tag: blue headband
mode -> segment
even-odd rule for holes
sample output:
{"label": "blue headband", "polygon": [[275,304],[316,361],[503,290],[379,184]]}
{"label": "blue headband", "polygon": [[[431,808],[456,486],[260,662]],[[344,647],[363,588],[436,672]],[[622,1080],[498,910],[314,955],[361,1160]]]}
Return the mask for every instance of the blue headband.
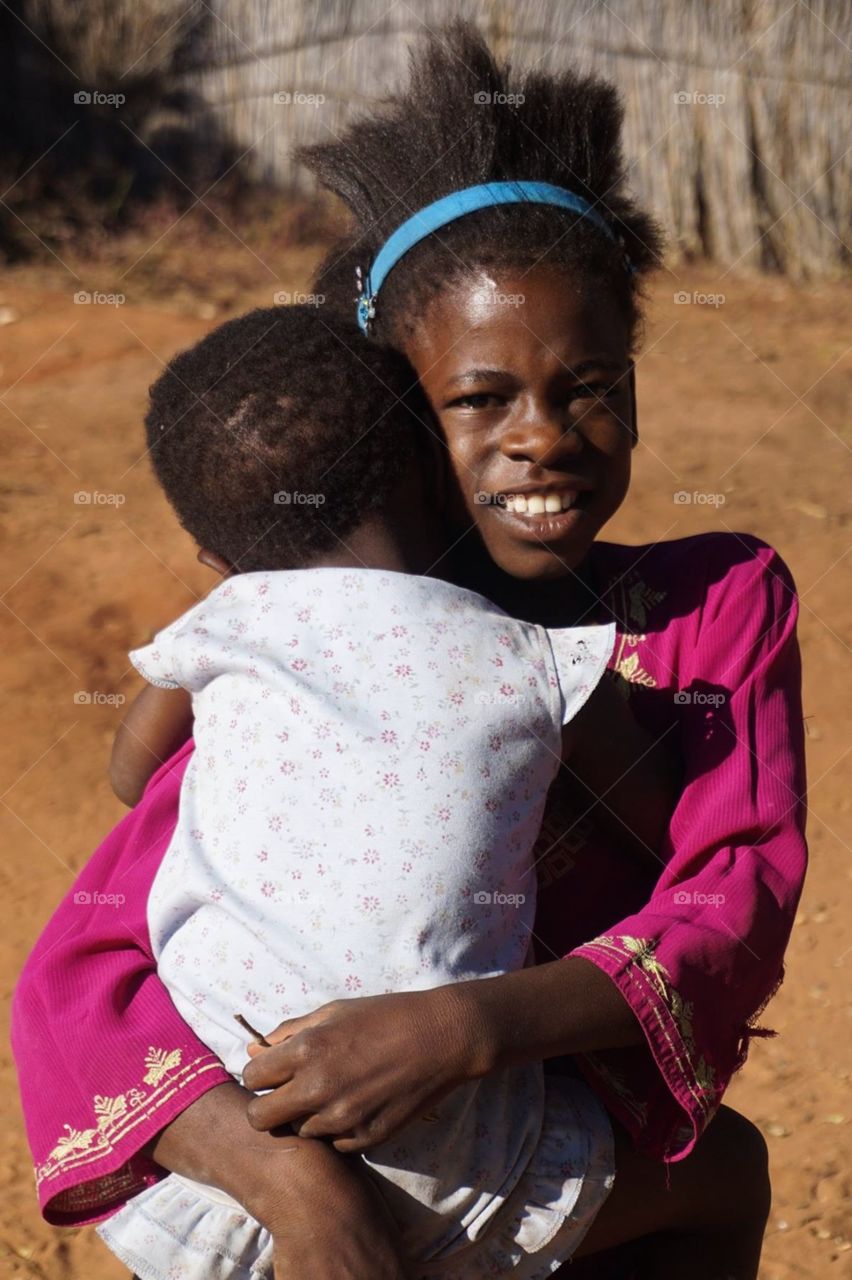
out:
{"label": "blue headband", "polygon": [[[366,333],[375,315],[375,304],[379,290],[392,269],[405,254],[423,238],[447,224],[467,214],[487,207],[515,203],[536,203],[562,207],[591,222],[616,243],[618,238],[609,225],[587,200],[565,189],[549,183],[515,181],[486,183],[454,192],[419,210],[396,229],[381,248],[365,280],[357,270],[359,293],[356,317],[361,328]],[[634,268],[625,254],[627,270],[632,273]]]}

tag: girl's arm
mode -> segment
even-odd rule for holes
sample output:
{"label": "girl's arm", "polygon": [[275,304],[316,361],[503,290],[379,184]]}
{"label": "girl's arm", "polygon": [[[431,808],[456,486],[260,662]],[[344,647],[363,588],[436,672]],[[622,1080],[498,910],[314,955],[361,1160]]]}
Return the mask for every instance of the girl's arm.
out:
{"label": "girl's arm", "polygon": [[292,1132],[260,1133],[250,1127],[245,1110],[252,1095],[234,1082],[206,1092],[159,1134],[148,1150],[153,1159],[169,1170],[219,1188],[233,1197],[273,1235],[276,1276],[310,1276],[312,1280],[404,1280],[407,1273],[401,1249],[398,1230],[380,1194],[360,1162],[340,1155],[324,1142],[296,1137]]}
{"label": "girl's arm", "polygon": [[308,1015],[285,1022],[268,1035],[273,1048],[248,1047],[252,1059],[242,1076],[251,1090],[272,1090],[249,1102],[249,1122],[264,1131],[289,1122],[301,1137],[330,1137],[339,1153],[358,1153],[392,1136],[411,1121],[431,1112],[457,1086],[509,1065],[598,1048],[639,1045],[643,1034],[635,1014],[610,981],[585,960],[569,958],[499,977],[452,984],[428,990],[333,1001]]}
{"label": "girl's arm", "polygon": [[153,774],[191,737],[193,721],[191,696],[184,688],[167,689],[146,685],[136,697],[118,728],[113,745],[109,771],[110,782],[117,797],[130,808],[137,804]]}
{"label": "girl's arm", "polygon": [[147,924],[148,895],[176,825],[181,781],[193,750],[188,743],[152,780],[140,803],[120,822],[97,849],[41,933],[17,983],[12,1006],[12,1041],[40,1203],[46,1220],[61,1226],[97,1221],[164,1175],[148,1153],[148,1144],[179,1114],[212,1087],[231,1081],[229,1073],[183,1021],[157,975]]}

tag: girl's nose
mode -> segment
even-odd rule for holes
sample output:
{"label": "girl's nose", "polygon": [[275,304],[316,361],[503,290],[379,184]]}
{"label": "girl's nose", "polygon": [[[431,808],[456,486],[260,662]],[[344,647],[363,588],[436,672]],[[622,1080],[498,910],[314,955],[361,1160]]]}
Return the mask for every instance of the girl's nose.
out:
{"label": "girl's nose", "polygon": [[503,453],[514,461],[526,461],[541,465],[553,465],[564,459],[572,458],[582,451],[583,441],[581,434],[567,420],[567,415],[554,408],[537,410],[521,417],[504,432],[501,443]]}

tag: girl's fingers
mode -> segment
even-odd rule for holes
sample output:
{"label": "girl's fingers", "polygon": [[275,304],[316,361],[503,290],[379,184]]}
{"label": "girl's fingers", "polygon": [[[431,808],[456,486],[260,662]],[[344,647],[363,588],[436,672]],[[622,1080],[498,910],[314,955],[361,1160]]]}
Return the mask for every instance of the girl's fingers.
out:
{"label": "girl's fingers", "polygon": [[302,1138],[311,1138],[336,1137],[335,1129],[324,1119],[324,1112],[315,1115],[303,1116],[289,1122],[295,1133]]}
{"label": "girl's fingers", "polygon": [[278,1087],[294,1079],[296,1067],[294,1054],[287,1042],[267,1048],[258,1048],[256,1053],[251,1054],[250,1060],[243,1071],[243,1082],[246,1088],[256,1091]]}
{"label": "girl's fingers", "polygon": [[307,1014],[282,1021],[274,1030],[265,1033],[265,1039],[272,1045],[279,1044],[295,1035],[302,1030],[314,1025],[321,1020],[322,1008]]}
{"label": "girl's fingers", "polygon": [[310,1118],[310,1112],[305,1103],[298,1095],[294,1086],[284,1086],[255,1098],[249,1104],[247,1110],[249,1122],[254,1129],[261,1131],[268,1131],[283,1125],[291,1125],[298,1132],[297,1126],[302,1121]]}

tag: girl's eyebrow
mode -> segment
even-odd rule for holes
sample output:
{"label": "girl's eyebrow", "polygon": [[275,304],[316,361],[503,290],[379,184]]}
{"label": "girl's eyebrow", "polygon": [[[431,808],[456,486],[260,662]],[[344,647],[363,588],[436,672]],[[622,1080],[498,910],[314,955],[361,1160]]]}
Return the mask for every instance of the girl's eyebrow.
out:
{"label": "girl's eyebrow", "polygon": [[510,380],[515,381],[517,376],[506,370],[490,369],[472,369],[449,379],[445,385],[445,390],[455,387],[461,387],[477,383],[504,381]]}
{"label": "girl's eyebrow", "polygon": [[[473,384],[519,382],[518,376],[510,371],[497,369],[471,369],[448,380],[443,390],[447,392],[454,388],[462,388]],[[627,363],[603,357],[586,360],[573,367],[564,364],[560,372],[581,381],[592,372],[602,370],[615,373],[625,373],[628,367]]]}

